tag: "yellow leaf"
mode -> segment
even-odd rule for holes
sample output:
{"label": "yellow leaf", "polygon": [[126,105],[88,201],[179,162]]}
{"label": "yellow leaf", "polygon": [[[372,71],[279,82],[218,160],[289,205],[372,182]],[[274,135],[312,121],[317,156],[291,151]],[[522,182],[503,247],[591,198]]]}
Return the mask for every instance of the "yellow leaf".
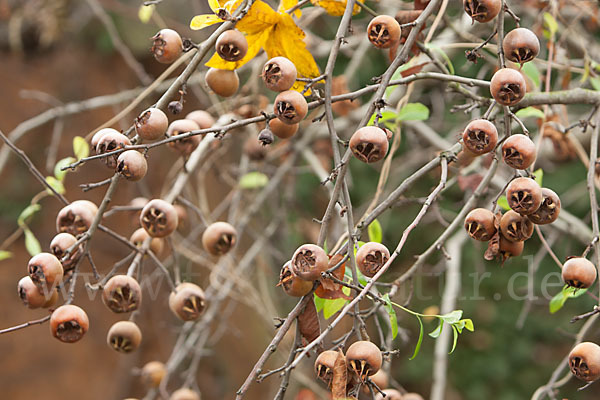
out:
{"label": "yellow leaf", "polygon": [[194,16],[190,23],[190,28],[194,30],[199,30],[211,25],[222,22],[225,22],[214,14],[206,14]]}
{"label": "yellow leaf", "polygon": [[141,5],[138,11],[138,17],[141,22],[145,24],[148,23],[152,15],[155,8],[155,5],[151,5],[145,6],[146,5]]}
{"label": "yellow leaf", "polygon": [[240,61],[230,62],[223,60],[216,52],[212,57],[205,65],[209,67],[228,70],[233,70],[242,66],[256,56],[271,34],[273,28],[270,27],[265,30],[248,36],[246,38],[249,45],[247,53]]}
{"label": "yellow leaf", "polygon": [[[333,16],[341,16],[344,14],[347,2],[346,0],[311,0],[312,3],[325,9],[327,13]],[[359,5],[355,4],[353,10],[353,15],[358,14],[361,10]]]}
{"label": "yellow leaf", "polygon": [[240,5],[243,0],[218,0],[221,5],[221,7],[225,8],[227,10],[231,13]]}
{"label": "yellow leaf", "polygon": [[[298,0],[281,0],[281,1],[278,8],[278,12],[285,12],[296,6],[298,4]],[[302,14],[301,10],[299,9],[298,9],[293,12],[294,17],[300,18]]]}
{"label": "yellow leaf", "polygon": [[251,34],[264,30],[278,23],[282,14],[278,13],[267,4],[262,1],[256,0],[246,15],[236,24],[236,28],[241,31]]}
{"label": "yellow leaf", "polygon": [[221,7],[218,0],[208,0],[208,3],[210,8],[213,12],[217,13],[218,9]]}

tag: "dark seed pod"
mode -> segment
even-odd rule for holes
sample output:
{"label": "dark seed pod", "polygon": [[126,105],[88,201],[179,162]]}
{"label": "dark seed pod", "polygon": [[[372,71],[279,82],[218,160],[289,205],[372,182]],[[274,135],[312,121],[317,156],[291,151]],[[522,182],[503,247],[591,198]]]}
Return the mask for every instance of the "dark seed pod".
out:
{"label": "dark seed pod", "polygon": [[231,97],[236,93],[239,87],[239,78],[237,72],[234,70],[225,70],[210,68],[205,75],[205,81],[209,88],[218,95],[224,97]]}
{"label": "dark seed pod", "polygon": [[528,215],[533,213],[538,210],[542,202],[542,189],[533,179],[524,177],[514,179],[508,186],[506,194],[509,206],[513,210],[522,215]]}
{"label": "dark seed pod", "polygon": [[527,217],[523,216],[512,210],[508,210],[502,217],[500,221],[500,228],[503,236],[507,239],[514,242],[524,241],[530,238],[533,234],[534,226],[532,222]]}
{"label": "dark seed pod", "polygon": [[303,95],[293,90],[288,90],[280,93],[276,98],[274,104],[274,114],[284,123],[290,125],[300,122],[308,114],[308,105]]}
{"label": "dark seed pod", "polygon": [[124,353],[129,353],[136,350],[139,346],[142,340],[142,334],[138,326],[133,321],[118,321],[111,327],[107,335],[107,342],[110,347],[119,352]]}
{"label": "dark seed pod", "polygon": [[[194,135],[168,143],[169,147],[180,153],[183,156],[189,156],[198,146],[202,138],[198,135]],[[201,129],[196,122],[186,119],[181,119],[172,122],[167,129],[167,136],[170,137],[181,135],[193,131]]]}
{"label": "dark seed pod", "polygon": [[530,30],[526,28],[516,28],[506,34],[503,41],[503,50],[507,59],[516,63],[522,64],[531,61],[539,54],[540,48],[540,43],[538,37]]}
{"label": "dark seed pod", "polygon": [[561,204],[560,199],[556,193],[550,189],[546,188],[542,188],[542,196],[543,198],[541,206],[533,213],[527,216],[532,222],[536,224],[541,225],[549,224],[555,221],[558,217],[560,213],[561,208]]}
{"label": "dark seed pod", "polygon": [[133,181],[139,181],[147,174],[147,160],[143,154],[135,150],[127,150],[119,155],[117,162],[117,171],[128,180]]}
{"label": "dark seed pod", "polygon": [[387,153],[389,145],[386,133],[380,128],[373,126],[365,126],[356,131],[352,136],[349,143],[350,148],[354,156],[361,161],[367,163],[371,163],[379,161],[384,158]]}
{"label": "dark seed pod", "polygon": [[218,54],[224,60],[232,62],[241,60],[246,55],[248,48],[248,44],[245,36],[239,31],[235,29],[224,31],[217,39],[215,47]]}
{"label": "dark seed pod", "polygon": [[[132,145],[128,137],[120,133],[109,132],[101,137],[96,148],[96,154],[103,154],[115,151],[123,148],[126,146]],[[115,154],[102,158],[102,160],[110,169],[115,169],[117,165],[118,154]]]}
{"label": "dark seed pod", "polygon": [[400,24],[396,21],[394,17],[386,15],[380,15],[373,18],[370,22],[367,28],[367,35],[370,42],[376,47],[386,49],[391,47],[395,43],[399,41],[401,34]]}
{"label": "dark seed pod", "polygon": [[320,353],[315,362],[314,366],[315,372],[318,378],[322,381],[330,388],[332,383],[333,377],[333,370],[336,359],[338,355],[338,352],[333,350],[327,350]]}
{"label": "dark seed pod", "polygon": [[47,291],[52,289],[62,281],[64,272],[62,265],[57,257],[50,253],[40,253],[30,258],[28,265],[28,274],[33,282],[42,292],[45,290]]}
{"label": "dark seed pod", "polygon": [[482,23],[488,22],[495,18],[499,13],[502,7],[502,0],[463,0],[463,6],[466,13],[475,21]]}
{"label": "dark seed pod", "polygon": [[153,44],[151,51],[158,62],[168,64],[174,62],[182,54],[183,48],[183,43],[181,37],[176,31],[169,29],[162,29],[152,38]]}
{"label": "dark seed pod", "polygon": [[183,321],[189,321],[196,320],[205,310],[205,296],[203,290],[198,286],[192,283],[185,282],[178,285],[175,291],[170,293],[169,300],[169,307],[172,312]]}
{"label": "dark seed pod", "polygon": [[574,347],[569,356],[569,366],[572,373],[574,375],[579,379],[588,382],[592,382],[598,380],[600,377],[600,346],[591,342],[583,342]]}
{"label": "dark seed pod", "polygon": [[597,275],[597,269],[593,263],[585,258],[581,257],[574,257],[569,259],[563,264],[562,271],[562,277],[564,282],[569,286],[579,289],[583,289],[591,287],[595,282]]}
{"label": "dark seed pod", "polygon": [[116,275],[109,280],[104,287],[102,295],[102,299],[105,305],[112,311],[116,313],[125,313],[133,311],[140,307],[142,299],[142,292],[139,283],[132,277],[125,275]]}
{"label": "dark seed pod", "polygon": [[281,286],[286,294],[293,297],[301,297],[311,292],[313,285],[312,281],[307,281],[297,276],[292,270],[290,261],[285,263],[280,272],[280,280],[277,286]]}
{"label": "dark seed pod", "polygon": [[271,132],[276,136],[281,139],[287,139],[295,135],[299,127],[299,123],[293,124],[289,124],[283,123],[279,118],[275,118],[270,120],[268,125]]}
{"label": "dark seed pod", "polygon": [[274,136],[271,130],[267,128],[268,129],[263,129],[259,134],[258,138],[258,142],[261,143],[262,146],[266,146],[272,144],[274,140]]}
{"label": "dark seed pod", "polygon": [[135,120],[134,125],[136,133],[144,140],[151,141],[157,140],[165,135],[168,125],[168,119],[166,115],[162,110],[155,108],[149,108],[140,114]]}
{"label": "dark seed pod", "polygon": [[50,329],[53,336],[59,340],[66,343],[73,343],[79,341],[86,333],[89,327],[89,320],[87,315],[84,310],[74,305],[64,305],[57,308],[52,314],[50,320]]}
{"label": "dark seed pod", "polygon": [[64,270],[66,271],[74,268],[76,264],[83,252],[83,245],[79,245],[71,252],[66,260],[62,260],[66,255],[66,251],[76,243],[77,241],[76,237],[69,233],[58,233],[53,239],[50,244],[50,251],[60,260]]}
{"label": "dark seed pod", "polygon": [[490,83],[490,92],[493,98],[501,105],[508,106],[512,106],[520,102],[526,93],[526,82],[522,75],[519,71],[509,68],[501,68],[493,76]]}
{"label": "dark seed pod", "polygon": [[360,247],[356,254],[356,262],[357,266],[364,276],[373,277],[383,266],[390,258],[390,253],[387,247],[380,243],[374,242],[368,242]]}
{"label": "dark seed pod", "polygon": [[65,232],[76,236],[87,231],[93,222],[95,215],[92,211],[91,208],[81,203],[74,202],[62,208],[58,213],[56,223],[57,232]]}
{"label": "dark seed pod", "polygon": [[509,166],[516,169],[526,169],[533,164],[536,158],[536,150],[535,145],[529,137],[521,134],[516,134],[510,136],[503,144],[502,149],[503,161]]}
{"label": "dark seed pod", "polygon": [[153,199],[146,204],[140,215],[140,224],[151,237],[164,237],[170,235],[177,228],[178,222],[178,217],[173,205],[161,199]]}
{"label": "dark seed pod", "polygon": [[183,106],[182,102],[178,100],[174,100],[174,101],[169,102],[167,108],[170,113],[174,115],[176,115],[180,114],[183,110]]}
{"label": "dark seed pod", "polygon": [[263,68],[262,74],[262,78],[266,86],[270,90],[280,92],[291,89],[295,82],[297,77],[297,70],[294,64],[288,59],[284,57],[274,57],[266,62]]}
{"label": "dark seed pod", "polygon": [[202,242],[204,249],[212,255],[219,256],[227,253],[234,247],[237,241],[237,232],[233,226],[226,222],[215,222],[207,227],[202,236]]}
{"label": "dark seed pod", "polygon": [[310,281],[316,280],[320,278],[322,272],[328,269],[328,264],[329,260],[327,255],[321,247],[313,244],[306,244],[299,247],[295,252],[291,260],[292,270],[296,275],[305,280]]}
{"label": "dark seed pod", "polygon": [[355,372],[362,383],[366,382],[366,377],[373,375],[380,370],[383,359],[380,349],[376,345],[369,341],[359,341],[352,344],[346,351],[346,357],[349,369]]}
{"label": "dark seed pod", "polygon": [[465,219],[464,226],[470,237],[476,240],[483,241],[488,241],[493,237],[496,232],[495,222],[495,217],[492,211],[482,208],[476,208],[469,212]]}
{"label": "dark seed pod", "polygon": [[463,138],[463,143],[467,150],[477,155],[488,153],[494,150],[495,147],[498,142],[498,133],[496,127],[490,121],[483,119],[477,119],[469,123],[465,129],[462,136]]}

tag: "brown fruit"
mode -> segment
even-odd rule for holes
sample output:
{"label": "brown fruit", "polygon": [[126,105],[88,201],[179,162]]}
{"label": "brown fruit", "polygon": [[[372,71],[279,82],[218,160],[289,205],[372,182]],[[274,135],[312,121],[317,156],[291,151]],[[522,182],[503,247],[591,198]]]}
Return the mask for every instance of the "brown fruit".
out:
{"label": "brown fruit", "polygon": [[333,377],[333,370],[336,359],[338,355],[338,352],[333,350],[327,350],[320,353],[315,362],[314,366],[315,372],[318,378],[324,382],[330,388],[332,383]]}
{"label": "brown fruit", "polygon": [[[115,151],[123,148],[126,146],[132,145],[128,137],[122,134],[115,131],[116,132],[109,132],[103,135],[100,139],[96,147],[96,154],[103,154]],[[110,169],[115,169],[117,165],[117,161],[119,154],[115,154],[102,158],[102,160]]]}
{"label": "brown fruit", "polygon": [[58,258],[52,254],[43,252],[36,255],[31,258],[28,263],[28,273],[33,283],[42,291],[51,289],[62,281],[64,272],[63,267]]}
{"label": "brown fruit", "polygon": [[462,136],[463,138],[463,143],[466,149],[477,155],[484,154],[493,151],[498,142],[498,133],[494,124],[487,120],[483,119],[477,119],[469,123],[465,129]]}
{"label": "brown fruit", "polygon": [[378,393],[375,397],[376,400],[384,400],[382,399],[389,400],[403,400],[405,399],[400,392],[394,389],[386,389],[382,391],[385,395],[385,398],[382,393]]}
{"label": "brown fruit", "polygon": [[402,400],[424,400],[424,398],[420,395],[416,393],[407,393],[403,395]]}
{"label": "brown fruit", "polygon": [[142,340],[142,334],[138,326],[133,321],[118,321],[110,327],[107,337],[107,344],[116,351],[124,353],[129,353],[136,350],[139,346]]}
{"label": "brown fruit", "polygon": [[89,207],[82,203],[74,202],[62,208],[57,215],[56,228],[59,233],[64,232],[72,234],[74,237],[87,231],[93,222],[95,216]]}
{"label": "brown fruit", "polygon": [[541,225],[549,224],[555,221],[558,217],[560,213],[561,208],[561,204],[560,199],[556,193],[550,189],[546,188],[542,188],[542,196],[543,198],[541,206],[533,213],[527,216],[532,222],[536,224]]}
{"label": "brown fruit", "polygon": [[140,215],[140,224],[150,236],[159,238],[168,236],[177,228],[178,222],[178,217],[173,205],[161,199],[152,199],[144,207]]}
{"label": "brown fruit", "polygon": [[172,312],[183,321],[187,321],[196,320],[205,310],[205,296],[203,290],[198,286],[192,283],[185,282],[180,284],[176,287],[176,291],[172,292],[169,297],[169,307]]}
{"label": "brown fruit", "polygon": [[125,313],[133,311],[140,307],[142,300],[142,291],[138,282],[132,277],[125,275],[115,275],[107,282],[103,289],[102,298],[105,305],[112,311],[116,313]]}
{"label": "brown fruit", "polygon": [[475,208],[466,215],[464,226],[470,237],[479,241],[488,241],[493,237],[496,232],[495,221],[495,217],[492,211],[482,208]]}
{"label": "brown fruit", "polygon": [[279,118],[274,118],[269,121],[269,128],[274,135],[281,139],[287,139],[295,135],[296,132],[298,131],[299,125],[298,123],[294,124],[289,124],[282,122]]}
{"label": "brown fruit", "polygon": [[569,366],[573,375],[574,375],[581,380],[588,382],[592,382],[598,380],[600,377],[600,346],[591,342],[583,342],[574,347],[569,356]]}
{"label": "brown fruit", "polygon": [[153,38],[153,44],[151,51],[158,62],[168,64],[176,60],[182,53],[183,49],[183,45],[181,37],[177,32],[171,29],[161,29]]}
{"label": "brown fruit", "polygon": [[581,257],[574,257],[569,259],[563,264],[562,271],[562,276],[563,280],[568,286],[580,289],[585,289],[591,287],[595,282],[597,275],[597,269],[593,263],[585,258]]}
{"label": "brown fruit", "polygon": [[282,122],[289,125],[292,125],[297,123],[304,119],[308,111],[308,105],[303,95],[296,91],[292,90],[288,90],[280,93],[276,98],[274,102],[274,112],[277,117]]}
{"label": "brown fruit", "polygon": [[45,295],[43,289],[41,292],[38,288],[32,281],[30,276],[25,276],[19,280],[17,290],[18,288],[18,294],[24,305],[32,309],[43,307],[47,303],[50,298],[51,300],[52,295],[48,294],[48,297]]}
{"label": "brown fruit", "polygon": [[98,131],[93,135],[91,140],[90,143],[90,147],[95,154],[96,148],[100,140],[105,134],[110,133],[114,134],[117,133],[117,134],[121,133],[114,129],[110,128],[103,128]]}
{"label": "brown fruit", "polygon": [[355,372],[359,379],[364,383],[367,377],[373,375],[380,370],[383,359],[380,349],[376,345],[369,341],[357,341],[348,348],[346,352],[346,357],[349,369]]}
{"label": "brown fruit", "polygon": [[370,22],[367,28],[367,35],[370,42],[376,47],[386,49],[391,47],[393,43],[395,43],[399,41],[401,34],[401,29],[399,24],[394,17],[387,15],[380,15],[373,18]]}
{"label": "brown fruit", "polygon": [[269,90],[280,92],[291,89],[295,82],[297,77],[297,70],[294,64],[288,59],[284,57],[274,57],[266,62],[262,71],[262,78],[265,85]]}
{"label": "brown fruit", "polygon": [[543,197],[541,188],[536,181],[530,178],[523,177],[519,177],[510,182],[506,191],[506,196],[511,209],[522,215],[528,215],[534,213],[541,205]]}
{"label": "brown fruit", "polygon": [[313,282],[305,280],[299,277],[292,271],[291,266],[291,262],[289,261],[285,263],[280,272],[280,280],[277,286],[281,286],[286,294],[293,297],[301,297],[311,292],[313,286]]}
{"label": "brown fruit", "polygon": [[308,281],[313,281],[319,279],[322,272],[328,269],[329,258],[322,248],[313,244],[306,244],[299,247],[295,252],[291,260],[292,271],[301,278]]}
{"label": "brown fruit", "polygon": [[[138,228],[131,236],[129,241],[137,247],[141,247],[144,241],[150,236],[144,228]],[[150,245],[150,249],[155,255],[159,256],[162,252],[164,248],[164,239],[157,237],[153,237]]]}
{"label": "brown fruit", "polygon": [[502,235],[500,235],[499,246],[499,252],[503,261],[511,257],[515,257],[520,256],[524,248],[524,242],[513,242],[507,239]]}
{"label": "brown fruit", "polygon": [[[389,378],[386,372],[381,369],[380,370],[369,378],[379,389],[383,389],[388,387],[389,383]],[[363,392],[367,394],[371,393],[370,392],[369,386],[365,385],[363,388]],[[386,397],[387,400],[389,400],[389,397]],[[377,393],[376,390],[375,393]]]}
{"label": "brown fruit", "polygon": [[64,305],[57,308],[52,314],[50,320],[50,329],[53,336],[64,343],[73,343],[79,341],[87,331],[89,327],[89,320],[87,315],[84,310],[77,306],[73,305]]}
{"label": "brown fruit", "polygon": [[519,71],[509,68],[501,68],[493,76],[490,83],[490,92],[492,96],[500,105],[511,106],[519,103],[526,93],[526,82],[525,80]]}
{"label": "brown fruit", "polygon": [[226,222],[215,222],[207,227],[202,236],[202,242],[204,249],[212,255],[219,256],[227,253],[234,247],[237,241],[237,232],[233,226]]}
{"label": "brown fruit", "polygon": [[519,241],[524,241],[530,238],[533,234],[534,226],[532,222],[527,217],[523,216],[512,210],[508,210],[502,217],[500,221],[500,227],[502,234],[505,238],[514,242]]}
{"label": "brown fruit", "polygon": [[501,10],[502,6],[502,0],[463,0],[463,6],[466,13],[475,21],[482,23],[489,22],[498,15]]}
{"label": "brown fruit", "polygon": [[76,243],[77,241],[76,237],[69,233],[64,232],[62,233],[58,233],[52,240],[50,244],[50,251],[60,260],[64,270],[66,271],[74,268],[76,264],[83,252],[83,245],[81,244],[78,246],[71,252],[66,260],[62,260],[66,255],[66,251]]}
{"label": "brown fruit", "polygon": [[239,31],[235,29],[231,29],[221,33],[216,42],[215,47],[217,54],[224,60],[232,62],[241,60],[246,55],[248,48],[248,44],[245,36]]}
{"label": "brown fruit", "polygon": [[507,33],[503,40],[502,46],[506,58],[511,61],[521,64],[532,60],[539,54],[540,48],[540,43],[538,37],[530,30],[522,27],[514,29]]}
{"label": "brown fruit", "polygon": [[151,141],[157,140],[164,136],[168,126],[168,119],[165,113],[161,110],[157,108],[149,108],[140,114],[135,120],[134,125],[136,133],[144,140]]}
{"label": "brown fruit", "polygon": [[185,119],[194,121],[198,125],[200,129],[207,129],[212,127],[216,122],[214,118],[207,112],[203,110],[195,110],[186,115]]}
{"label": "brown fruit", "polygon": [[373,277],[383,266],[390,258],[390,253],[386,246],[380,243],[374,242],[368,242],[361,246],[356,253],[356,263],[358,268],[362,273],[364,275],[368,277]]}
{"label": "brown fruit", "polygon": [[147,174],[147,161],[144,155],[136,150],[127,150],[119,155],[117,161],[117,166],[116,170],[128,180],[133,181],[141,180]]}
{"label": "brown fruit", "polygon": [[[184,156],[189,156],[198,146],[202,138],[200,135],[194,135],[168,143],[169,147],[177,151]],[[181,119],[172,122],[167,129],[167,136],[170,137],[176,136],[200,129],[197,123],[192,120],[186,119]]]}
{"label": "brown fruit", "polygon": [[520,134],[510,135],[503,144],[502,149],[503,161],[509,166],[515,169],[525,169],[532,165],[536,158],[536,150],[535,145],[531,139],[528,136]]}
{"label": "brown fruit", "polygon": [[157,361],[151,361],[144,365],[141,372],[141,376],[143,381],[146,386],[153,388],[158,388],[167,371],[165,364],[161,362]]}
{"label": "brown fruit", "polygon": [[200,395],[190,389],[186,388],[181,388],[172,393],[170,397],[169,396],[169,400],[200,400]]}
{"label": "brown fruit", "polygon": [[352,136],[349,142],[349,146],[354,156],[361,161],[367,163],[373,163],[381,160],[386,156],[389,145],[386,133],[380,128],[373,126],[366,126],[357,130]]}
{"label": "brown fruit", "polygon": [[239,87],[239,78],[237,72],[234,70],[225,70],[210,68],[205,75],[205,80],[210,89],[218,95],[224,97],[231,97],[236,93]]}

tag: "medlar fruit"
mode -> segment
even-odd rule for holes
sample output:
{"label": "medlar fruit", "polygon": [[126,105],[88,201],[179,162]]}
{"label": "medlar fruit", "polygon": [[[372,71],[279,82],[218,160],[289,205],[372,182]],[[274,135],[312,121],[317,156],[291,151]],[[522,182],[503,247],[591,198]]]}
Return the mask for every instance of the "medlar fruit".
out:
{"label": "medlar fruit", "polygon": [[286,124],[291,125],[298,123],[307,115],[308,109],[308,105],[303,95],[296,91],[292,90],[288,90],[280,93],[276,98],[274,102],[274,113],[280,121]]}
{"label": "medlar fruit", "polygon": [[137,324],[131,321],[119,321],[111,326],[107,335],[107,344],[116,351],[124,353],[129,353],[136,350],[140,345],[142,338],[142,334]]}
{"label": "medlar fruit", "polygon": [[138,282],[132,277],[125,275],[115,275],[105,284],[102,294],[102,299],[105,305],[112,311],[116,313],[124,313],[134,311],[140,307],[142,299],[142,291]]}
{"label": "medlar fruit", "polygon": [[528,136],[520,134],[515,134],[508,137],[502,146],[502,154],[504,162],[509,166],[515,169],[525,169],[532,165],[536,158],[536,150],[535,145],[531,139]]}
{"label": "medlar fruit", "polygon": [[269,130],[276,136],[281,139],[287,139],[295,135],[296,132],[298,131],[299,125],[298,123],[294,124],[287,124],[283,122],[278,118],[274,118],[269,121]]}
{"label": "medlar fruit", "polygon": [[187,321],[196,320],[205,310],[205,296],[203,290],[198,286],[192,283],[185,282],[178,285],[175,291],[170,293],[169,300],[169,307],[172,312],[183,321]]}
{"label": "medlar fruit", "polygon": [[151,237],[165,237],[171,234],[177,228],[178,222],[178,217],[173,205],[161,199],[152,199],[144,207],[140,215],[140,224]]}
{"label": "medlar fruit", "polygon": [[89,320],[87,314],[80,307],[73,305],[64,305],[57,308],[52,314],[50,320],[50,329],[53,336],[64,343],[73,343],[79,341],[86,333],[89,327]]}
{"label": "medlar fruit", "polygon": [[319,279],[322,272],[328,269],[329,258],[322,248],[313,244],[306,244],[299,247],[295,252],[291,260],[292,272],[304,280],[311,281]]}
{"label": "medlar fruit", "polygon": [[235,29],[231,29],[221,33],[216,42],[215,47],[217,53],[224,60],[232,62],[241,60],[246,55],[248,48],[248,44],[245,36],[239,31]]}
{"label": "medlar fruit", "polygon": [[[184,156],[189,156],[198,146],[203,137],[196,135],[191,136],[168,143],[169,147],[177,151]],[[171,122],[167,130],[167,136],[170,137],[176,136],[200,129],[197,123],[189,119],[182,119]]]}
{"label": "medlar fruit", "polygon": [[463,6],[466,13],[475,21],[482,23],[488,22],[495,18],[499,13],[502,7],[502,0],[463,0]]}
{"label": "medlar fruit", "polygon": [[149,108],[140,114],[135,120],[134,125],[136,133],[144,140],[153,141],[161,138],[166,132],[168,125],[168,119],[165,113],[161,110],[157,108]]}
{"label": "medlar fruit", "polygon": [[464,226],[470,237],[479,241],[488,241],[493,237],[496,232],[495,221],[495,217],[492,211],[482,208],[475,208],[466,215]]}
{"label": "medlar fruit", "polygon": [[501,68],[493,76],[491,80],[490,93],[497,103],[504,106],[511,106],[519,103],[526,93],[526,82],[525,80],[519,71],[509,68]]}
{"label": "medlar fruit", "polygon": [[218,95],[224,97],[231,97],[236,93],[239,87],[239,78],[237,72],[234,70],[225,70],[210,68],[205,75],[205,82],[212,91]]}
{"label": "medlar fruit", "polygon": [[117,171],[128,180],[133,181],[141,180],[147,174],[147,161],[144,155],[136,150],[127,150],[119,155],[117,159]]}
{"label": "medlar fruit", "polygon": [[574,257],[569,259],[563,264],[562,271],[562,279],[568,286],[579,289],[585,289],[591,287],[595,282],[597,275],[597,269],[593,263],[585,258],[581,257]]}
{"label": "medlar fruit", "polygon": [[28,263],[28,274],[34,284],[42,291],[51,289],[62,281],[64,272],[63,267],[58,258],[54,255],[50,253],[46,253],[42,252],[32,257]]}
{"label": "medlar fruit", "polygon": [[369,40],[375,47],[385,49],[390,48],[395,43],[399,41],[401,34],[401,27],[394,17],[386,15],[380,15],[373,18],[370,22],[367,28],[367,35]]}
{"label": "medlar fruit", "polygon": [[479,155],[493,151],[498,141],[498,133],[494,124],[487,120],[483,119],[477,119],[469,123],[465,129],[462,136],[465,148],[474,154]]}
{"label": "medlar fruit", "polygon": [[550,189],[546,188],[542,188],[542,196],[543,198],[541,206],[533,213],[527,216],[532,222],[536,224],[541,225],[549,224],[555,221],[558,217],[560,213],[561,208],[561,204],[560,199],[556,193]]}
{"label": "medlar fruit", "polygon": [[297,70],[294,64],[288,59],[284,57],[274,57],[266,62],[263,68],[261,75],[266,87],[270,90],[280,92],[286,91],[292,88],[297,78]]}
{"label": "medlar fruit", "polygon": [[600,377],[600,346],[591,342],[584,342],[575,346],[569,355],[569,366],[572,373],[574,375],[579,379],[588,382],[592,382],[598,380]]}
{"label": "medlar fruit", "polygon": [[293,297],[302,297],[311,292],[313,286],[313,282],[305,280],[297,276],[292,270],[290,261],[285,263],[280,272],[280,280],[277,286],[281,286],[286,294]]}
{"label": "medlar fruit", "polygon": [[390,253],[386,246],[380,243],[374,242],[368,242],[361,246],[356,253],[356,263],[358,268],[362,273],[364,275],[368,277],[373,277],[383,266],[390,258]]}
{"label": "medlar fruit", "polygon": [[361,381],[364,383],[367,377],[373,375],[380,370],[383,359],[380,349],[376,345],[369,341],[357,341],[348,348],[346,352],[346,357],[348,364],[350,370],[354,371]]}
{"label": "medlar fruit", "polygon": [[176,60],[183,52],[183,43],[180,35],[175,31],[171,29],[162,29],[152,38],[153,44],[151,51],[158,62],[168,64]]}
{"label": "medlar fruit", "polygon": [[202,244],[206,251],[215,256],[219,256],[227,253],[234,247],[237,241],[237,231],[232,225],[226,222],[215,222],[207,227],[202,236]]}
{"label": "medlar fruit", "polygon": [[333,350],[325,350],[319,354],[315,362],[314,366],[315,372],[318,378],[324,382],[328,387],[331,387],[333,376],[333,370],[336,359],[338,355],[338,352]]}
{"label": "medlar fruit", "polygon": [[532,60],[539,54],[540,48],[540,43],[538,37],[529,29],[520,27],[512,30],[505,35],[502,45],[504,53],[507,59],[516,63],[522,64]]}
{"label": "medlar fruit", "polygon": [[507,188],[506,195],[508,202],[511,209],[522,215],[528,215],[534,213],[541,205],[543,197],[542,196],[542,190],[536,181],[530,178],[523,177],[519,177],[510,182]]}
{"label": "medlar fruit", "polygon": [[526,240],[532,236],[534,228],[533,224],[527,217],[523,216],[512,210],[508,210],[502,217],[500,221],[500,227],[502,234],[505,238],[514,242]]}
{"label": "medlar fruit", "polygon": [[356,131],[352,136],[349,143],[349,146],[354,156],[361,161],[367,163],[371,163],[379,161],[384,158],[387,153],[389,144],[386,133],[380,128],[373,126],[365,126]]}

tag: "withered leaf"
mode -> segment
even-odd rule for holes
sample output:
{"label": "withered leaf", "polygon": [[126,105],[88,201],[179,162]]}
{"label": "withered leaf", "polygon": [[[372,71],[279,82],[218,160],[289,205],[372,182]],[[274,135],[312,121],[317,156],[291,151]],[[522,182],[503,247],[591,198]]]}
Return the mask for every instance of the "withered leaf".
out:
{"label": "withered leaf", "polygon": [[348,370],[347,368],[346,359],[344,355],[341,351],[338,351],[338,355],[334,364],[333,370],[332,387],[331,386],[333,400],[341,400],[346,399],[346,390],[347,374]]}
{"label": "withered leaf", "polygon": [[[351,297],[345,295],[342,291],[343,286],[330,279],[320,278],[320,284],[315,291],[315,294],[322,299],[335,299],[342,298],[347,300],[351,300]],[[340,253],[330,257],[328,268],[329,269],[337,265],[344,258]],[[332,273],[337,279],[342,280],[344,279],[345,269],[345,263]]]}
{"label": "withered leaf", "polygon": [[305,338],[307,342],[311,342],[319,336],[321,332],[319,321],[315,305],[313,301],[309,301],[302,312],[298,317],[299,330],[303,338]]}
{"label": "withered leaf", "polygon": [[484,258],[489,261],[495,259],[500,253],[499,243],[500,239],[500,219],[502,215],[501,213],[496,213],[494,220],[494,225],[496,228],[496,232],[488,242],[488,247],[484,254]]}

